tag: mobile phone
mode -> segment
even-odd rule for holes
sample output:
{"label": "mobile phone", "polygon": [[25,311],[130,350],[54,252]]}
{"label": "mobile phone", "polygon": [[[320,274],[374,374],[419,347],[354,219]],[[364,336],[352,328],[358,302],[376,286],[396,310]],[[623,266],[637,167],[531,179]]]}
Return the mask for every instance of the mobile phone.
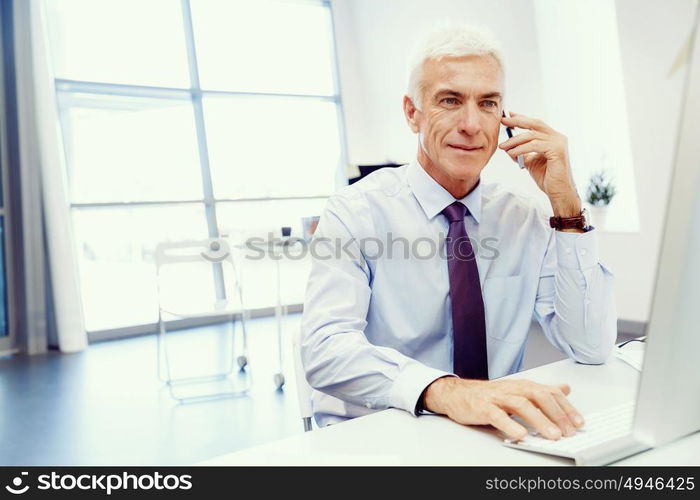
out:
{"label": "mobile phone", "polygon": [[[524,159],[523,155],[518,155],[517,158],[517,162],[520,168],[523,169],[525,168]],[[505,126],[506,133],[509,139],[513,137],[514,135],[513,130],[509,127]],[[509,119],[510,115],[509,112],[505,110],[503,110],[502,115],[504,117],[508,117]]]}

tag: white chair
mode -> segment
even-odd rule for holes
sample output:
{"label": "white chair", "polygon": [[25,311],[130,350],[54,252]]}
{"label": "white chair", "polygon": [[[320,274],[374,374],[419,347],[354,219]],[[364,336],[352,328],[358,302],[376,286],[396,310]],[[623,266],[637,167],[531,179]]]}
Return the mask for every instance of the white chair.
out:
{"label": "white chair", "polygon": [[[276,321],[276,337],[278,370],[273,376],[273,380],[276,388],[281,391],[286,382],[284,374],[283,322],[288,313],[288,305],[283,302],[281,288],[281,275],[280,262],[283,256],[282,249],[287,246],[295,244],[287,240],[274,239],[264,242],[269,256],[273,257],[275,268],[275,282],[276,300],[274,309],[274,313]],[[248,250],[247,233],[243,231],[239,231],[229,228],[224,228],[219,231],[230,243],[231,247],[239,251]]]}
{"label": "white chair", "polygon": [[[158,317],[157,360],[159,377],[167,384],[171,396],[181,402],[220,397],[228,397],[246,394],[251,386],[250,374],[244,371],[248,364],[246,323],[247,315],[243,302],[242,288],[231,250],[226,240],[219,238],[161,243],[156,246],[155,258],[158,292]],[[227,366],[221,371],[186,377],[174,377],[169,345],[168,321],[191,320],[198,318],[220,318],[222,323],[230,323],[230,350],[225,359]],[[178,385],[226,380],[234,371],[236,365],[245,374],[245,384],[241,387],[229,379],[229,390],[186,396],[174,389]],[[235,329],[237,318],[242,332],[242,350],[236,355]]]}
{"label": "white chair", "polygon": [[299,408],[303,424],[304,432],[312,431],[312,422],[313,414],[311,400],[312,389],[307,381],[301,357],[301,339],[302,333],[300,328],[293,336],[292,341],[295,375]]}

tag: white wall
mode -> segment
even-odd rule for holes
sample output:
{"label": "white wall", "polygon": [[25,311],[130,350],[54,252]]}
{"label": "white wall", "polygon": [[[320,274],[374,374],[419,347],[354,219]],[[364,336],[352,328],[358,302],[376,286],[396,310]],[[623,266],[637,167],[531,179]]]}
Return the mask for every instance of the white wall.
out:
{"label": "white wall", "polygon": [[639,232],[638,210],[624,84],[624,79],[615,4],[609,0],[533,0],[540,52],[541,70],[546,111],[542,118],[551,126],[567,135],[573,175],[581,197],[585,200],[590,177],[603,168],[619,189],[608,208],[606,221],[592,220],[597,229],[620,232]]}
{"label": "white wall", "polygon": [[[332,0],[341,87],[343,95],[349,162],[353,164],[380,163],[387,161],[406,162],[415,157],[416,139],[405,123],[401,107],[406,81],[406,59],[416,37],[436,23],[457,22],[486,25],[492,29],[503,45],[506,70],[506,106],[517,112],[538,117],[546,116],[540,64],[540,51],[533,2],[520,0]],[[689,33],[695,0],[677,0],[673,2],[618,0],[616,5],[633,160],[639,206],[640,231],[636,233],[600,233],[601,260],[616,274],[616,297],[620,318],[645,322],[648,317],[674,144],[680,108],[680,99],[684,70],[669,78],[668,70]],[[527,173],[519,171],[504,153],[497,152],[484,173],[485,180],[498,180],[518,189],[532,191],[533,184]]]}
{"label": "white wall", "polygon": [[677,131],[680,115],[682,87],[686,72],[684,68],[672,76],[668,74],[674,60],[689,36],[697,2],[693,0],[675,0],[671,2],[662,2],[631,0],[617,0],[616,5],[634,164],[639,204],[640,232],[636,234],[600,234],[602,257],[615,273],[617,278],[616,296],[620,318],[641,321],[648,319],[664,217]]}

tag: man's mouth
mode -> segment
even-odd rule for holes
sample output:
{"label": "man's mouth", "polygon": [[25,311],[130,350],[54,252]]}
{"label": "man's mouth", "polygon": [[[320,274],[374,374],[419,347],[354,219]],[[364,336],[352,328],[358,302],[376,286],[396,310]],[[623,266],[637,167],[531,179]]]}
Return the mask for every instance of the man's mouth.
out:
{"label": "man's mouth", "polygon": [[483,149],[483,147],[477,146],[472,146],[456,144],[448,144],[449,147],[455,149],[468,152],[474,152]]}

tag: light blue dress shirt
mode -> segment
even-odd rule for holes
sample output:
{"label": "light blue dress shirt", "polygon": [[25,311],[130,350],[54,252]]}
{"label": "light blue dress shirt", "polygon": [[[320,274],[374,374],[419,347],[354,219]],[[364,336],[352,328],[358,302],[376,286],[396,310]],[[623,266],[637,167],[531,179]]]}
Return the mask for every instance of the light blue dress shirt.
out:
{"label": "light blue dress shirt", "polygon": [[[313,258],[304,306],[301,349],[307,379],[314,390],[312,401],[317,423],[322,426],[390,407],[399,408],[413,413],[422,391],[435,379],[452,373],[452,327],[448,272],[444,243],[449,224],[440,211],[456,200],[415,161],[404,167],[382,169],[331,196],[323,213],[310,248]],[[535,199],[506,191],[497,184],[480,184],[461,201],[468,209],[465,225],[475,250],[485,308],[489,373],[491,380],[520,370],[527,338],[533,316],[540,322],[549,341],[573,360],[584,363],[603,363],[610,355],[617,335],[612,273],[599,263],[596,232],[568,233],[551,230],[545,210]]]}

